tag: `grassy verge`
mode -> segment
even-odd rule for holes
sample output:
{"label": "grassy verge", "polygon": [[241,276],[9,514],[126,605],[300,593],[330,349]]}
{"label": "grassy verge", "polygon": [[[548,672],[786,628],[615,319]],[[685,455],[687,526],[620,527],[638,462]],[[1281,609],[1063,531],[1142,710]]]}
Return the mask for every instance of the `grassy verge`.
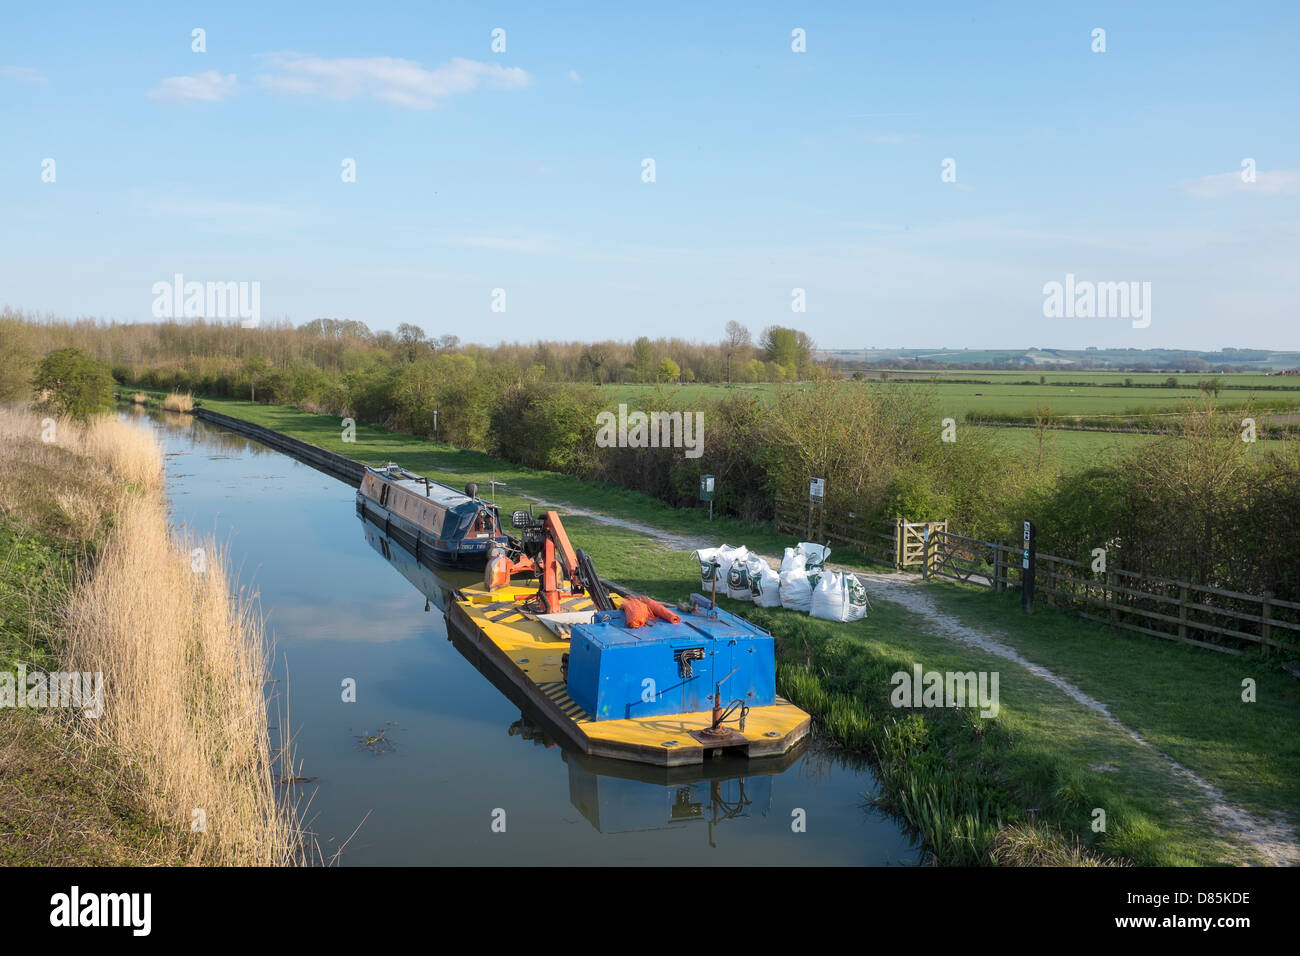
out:
{"label": "grassy verge", "polygon": [[[185,862],[184,838],[154,820],[138,799],[140,780],[130,767],[107,749],[89,746],[74,733],[64,713],[0,707],[0,865],[170,865]],[[109,475],[91,460],[56,442],[21,455],[22,437],[7,432],[0,458],[0,672],[12,673],[22,664],[29,672],[58,670],[58,617],[74,585],[78,566],[90,564],[107,529],[116,494]]]}
{"label": "grassy verge", "polygon": [[[1018,593],[997,594],[986,589],[944,584],[929,589],[941,607],[964,623],[996,634],[1006,643],[1106,703],[1112,714],[1174,759],[1212,780],[1231,800],[1259,813],[1300,806],[1300,684],[1280,666],[1281,657],[1253,653],[1236,657],[1103,627],[1064,611],[1039,604],[1031,617],[1020,614]],[[1256,683],[1256,701],[1244,703],[1242,681],[1248,677]]]}
{"label": "grassy verge", "polygon": [[[166,520],[160,448],[148,432],[107,418],[82,427],[0,408],[0,670],[6,673],[7,694],[0,712],[0,864],[277,864],[300,860],[301,844],[292,809],[275,793],[264,694],[267,670],[260,626],[244,599],[233,600],[220,555],[208,542],[173,541]],[[29,673],[74,672],[102,675],[100,707],[17,707],[19,667]],[[197,543],[206,549],[206,566],[196,569],[192,549]]]}
{"label": "grassy verge", "polygon": [[[881,802],[917,829],[938,862],[953,864],[1081,864],[1114,861],[1151,865],[1203,865],[1254,861],[1249,852],[1216,837],[1206,818],[1203,794],[1171,772],[1159,754],[1019,665],[948,640],[925,619],[894,604],[879,602],[867,620],[846,625],[813,620],[802,614],[732,604],[778,636],[779,686],[840,743],[873,758],[884,784]],[[1164,751],[1258,810],[1293,807],[1296,782],[1294,701],[1276,674],[1261,683],[1261,692],[1276,696],[1270,706],[1244,715],[1223,696],[1233,663],[1193,648],[1113,634],[1107,628],[1060,615],[1023,618],[1000,596],[935,585],[929,590],[972,623],[1012,637],[1007,641],[1114,707],[1114,715]],[[778,554],[790,541],[769,528],[726,519],[710,524],[700,510],[674,510],[644,495],[527,469],[482,455],[358,424],[355,442],[343,442],[339,420],[287,408],[207,399],[203,404],[368,462],[394,461],[450,483],[506,481],[496,498],[506,508],[525,506],[522,493],[649,525],[666,532]],[[642,534],[586,518],[566,517],[566,525],[606,576],[665,599],[679,600],[698,587],[697,566],[689,554],[650,544]],[[897,709],[890,703],[891,676],[919,664],[927,671],[997,671],[1001,677],[1001,711],[994,719],[980,719],[973,710]],[[1290,740],[1281,741],[1263,728],[1276,718]],[[1150,695],[1142,676],[1165,687],[1166,697]],[[1105,810],[1105,831],[1094,831],[1097,809]],[[1217,701],[1209,710],[1195,702],[1212,697]],[[1068,619],[1068,639],[1054,638]],[[1168,694],[1181,695],[1179,706],[1168,706]]]}

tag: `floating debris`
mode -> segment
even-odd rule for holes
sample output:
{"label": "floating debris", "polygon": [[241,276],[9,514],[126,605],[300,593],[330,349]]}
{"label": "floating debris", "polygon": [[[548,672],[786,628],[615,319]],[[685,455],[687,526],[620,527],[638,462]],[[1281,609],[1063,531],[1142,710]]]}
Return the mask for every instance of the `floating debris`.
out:
{"label": "floating debris", "polygon": [[391,753],[396,750],[395,744],[387,735],[389,727],[395,726],[394,722],[388,721],[384,727],[374,734],[366,733],[361,734],[357,737],[359,748],[375,754]]}

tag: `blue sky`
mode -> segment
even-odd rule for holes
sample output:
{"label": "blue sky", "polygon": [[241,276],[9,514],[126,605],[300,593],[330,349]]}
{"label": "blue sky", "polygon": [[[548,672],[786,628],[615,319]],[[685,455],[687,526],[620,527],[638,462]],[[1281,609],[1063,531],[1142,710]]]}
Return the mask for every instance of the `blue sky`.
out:
{"label": "blue sky", "polygon": [[[226,2],[208,5],[8,4],[0,15],[0,305],[59,316],[149,320],[154,283],[180,273],[189,281],[259,281],[263,319],[355,318],[389,330],[405,320],[470,341],[621,338],[645,334],[716,340],[728,320],[802,327],[823,347],[1300,347],[1300,57],[1300,4],[1286,3],[742,4],[398,4]],[[1070,273],[1082,280],[1151,282],[1151,324],[1139,329],[1123,318],[1044,318],[1043,286]],[[792,288],[806,289],[807,312],[791,312]],[[791,51],[793,29],[806,30],[806,53]],[[506,289],[506,312],[490,311],[495,288]],[[192,29],[205,30],[206,52],[192,52]],[[642,182],[642,159],[654,159],[656,182]],[[491,50],[493,29],[505,29],[506,52]],[[1105,29],[1106,52],[1093,53],[1093,29]],[[342,182],[342,162],[356,160],[356,182]],[[956,182],[940,179],[946,158],[955,160]],[[1241,181],[1245,158],[1256,162],[1255,182]],[[43,160],[55,160],[55,182],[42,182]]]}

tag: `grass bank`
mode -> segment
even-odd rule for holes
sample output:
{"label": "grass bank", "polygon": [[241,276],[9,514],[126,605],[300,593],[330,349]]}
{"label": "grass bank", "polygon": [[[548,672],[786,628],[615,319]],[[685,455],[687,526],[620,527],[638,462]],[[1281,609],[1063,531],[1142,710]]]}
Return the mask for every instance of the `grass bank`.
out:
{"label": "grass bank", "polygon": [[264,689],[267,678],[266,648],[259,620],[246,600],[232,597],[221,554],[208,542],[173,539],[167,527],[161,452],[149,432],[109,418],[83,426],[41,419],[13,409],[0,411],[0,670],[103,674],[102,715],[90,717],[83,708],[0,707],[0,862],[36,864],[279,864],[297,861],[303,852],[293,809],[275,790],[275,760],[268,739]]}
{"label": "grass bank", "polygon": [[[1295,763],[1296,709],[1283,679],[1273,672],[1259,686],[1274,702],[1255,711],[1239,710],[1240,662],[1194,648],[1114,634],[1104,627],[1053,613],[1024,618],[1005,597],[936,585],[926,588],[948,610],[999,634],[1033,660],[1060,671],[1113,708],[1120,720],[1152,742],[1151,748],[1021,665],[953,641],[924,616],[880,599],[866,620],[841,626],[791,612],[733,604],[778,636],[780,689],[812,713],[823,733],[873,759],[884,784],[881,802],[916,828],[938,862],[953,864],[1077,864],[1206,865],[1261,861],[1248,847],[1214,830],[1203,794],[1170,770],[1165,753],[1224,788],[1224,792],[1260,813],[1292,809],[1300,770]],[[203,404],[373,464],[392,460],[450,483],[505,481],[495,494],[504,509],[526,506],[525,494],[655,528],[680,539],[665,546],[634,530],[579,516],[565,518],[566,526],[606,576],[665,599],[680,600],[699,586],[685,539],[739,544],[774,555],[791,542],[766,527],[730,520],[709,523],[702,509],[674,510],[647,496],[527,469],[482,455],[360,424],[352,442],[345,442],[339,420],[282,407],[207,400]],[[981,719],[970,710],[898,709],[889,701],[892,675],[920,664],[926,671],[999,672],[1002,704],[997,718]],[[866,563],[837,552],[836,563],[865,568]],[[1105,831],[1093,830],[1098,808],[1106,811]]]}

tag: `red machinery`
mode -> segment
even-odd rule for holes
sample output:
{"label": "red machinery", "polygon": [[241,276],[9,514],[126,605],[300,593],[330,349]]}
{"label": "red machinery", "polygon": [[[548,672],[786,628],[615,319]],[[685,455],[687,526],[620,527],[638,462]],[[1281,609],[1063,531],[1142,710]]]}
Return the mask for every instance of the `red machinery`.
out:
{"label": "red machinery", "polygon": [[540,613],[560,613],[565,599],[586,592],[600,611],[614,609],[606,590],[588,556],[580,549],[573,549],[556,511],[548,510],[540,520],[530,510],[513,512],[512,525],[521,532],[520,557],[512,559],[501,553],[489,562],[486,577],[489,587],[508,582],[509,576],[518,573],[529,573],[538,577],[539,585],[536,600]]}

